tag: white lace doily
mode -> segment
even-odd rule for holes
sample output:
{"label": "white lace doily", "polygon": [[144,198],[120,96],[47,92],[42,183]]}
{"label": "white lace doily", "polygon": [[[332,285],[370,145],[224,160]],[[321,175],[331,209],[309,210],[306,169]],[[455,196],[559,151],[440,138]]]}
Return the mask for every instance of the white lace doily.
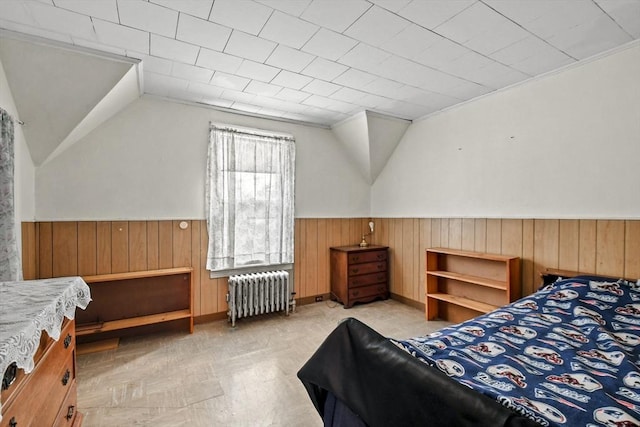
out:
{"label": "white lace doily", "polygon": [[46,331],[49,336],[57,341],[59,337],[64,317],[74,319],[76,307],[85,309],[91,300],[89,287],[81,277],[64,277],[50,279],[26,281],[6,282],[0,282],[0,375],[4,376],[7,367],[14,362],[28,374],[33,368],[35,352],[38,348],[42,331]]}

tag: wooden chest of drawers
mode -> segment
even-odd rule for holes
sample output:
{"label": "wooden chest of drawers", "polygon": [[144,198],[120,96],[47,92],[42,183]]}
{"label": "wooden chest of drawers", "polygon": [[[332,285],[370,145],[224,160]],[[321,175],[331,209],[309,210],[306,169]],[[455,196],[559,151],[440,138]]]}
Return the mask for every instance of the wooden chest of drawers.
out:
{"label": "wooden chest of drawers", "polygon": [[0,427],[80,426],[82,417],[77,411],[77,396],[75,354],[75,321],[66,319],[59,338],[56,342],[43,331],[39,347],[34,357],[35,365],[33,371],[26,375],[20,368],[15,373],[15,377],[10,371],[4,374],[2,390],[0,395],[2,403],[2,419],[0,423]]}
{"label": "wooden chest of drawers", "polygon": [[370,302],[377,298],[387,299],[389,295],[388,278],[388,247],[371,245],[364,248],[358,246],[330,247],[331,289],[331,298],[343,303],[345,308],[351,308],[355,302]]}

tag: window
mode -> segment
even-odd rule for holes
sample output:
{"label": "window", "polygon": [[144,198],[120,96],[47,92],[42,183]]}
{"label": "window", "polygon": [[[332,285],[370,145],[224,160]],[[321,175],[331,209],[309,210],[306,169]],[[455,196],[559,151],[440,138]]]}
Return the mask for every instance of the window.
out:
{"label": "window", "polygon": [[209,240],[207,262],[207,269],[216,272],[254,267],[287,264],[293,263],[294,219],[294,182],[295,146],[293,138],[211,125],[207,169],[206,209]]}

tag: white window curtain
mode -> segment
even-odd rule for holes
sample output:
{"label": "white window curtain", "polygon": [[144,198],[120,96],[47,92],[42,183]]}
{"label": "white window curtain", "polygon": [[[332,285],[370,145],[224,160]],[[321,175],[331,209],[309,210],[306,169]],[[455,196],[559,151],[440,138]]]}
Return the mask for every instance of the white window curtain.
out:
{"label": "white window curtain", "polygon": [[16,281],[22,279],[22,271],[20,255],[18,249],[15,229],[16,223],[14,201],[14,123],[10,115],[0,108],[0,281]]}
{"label": "white window curtain", "polygon": [[294,209],[295,141],[291,138],[211,125],[207,169],[207,186],[206,190],[207,222],[209,239],[207,261],[207,269],[213,272],[271,265],[292,264],[294,257]]}

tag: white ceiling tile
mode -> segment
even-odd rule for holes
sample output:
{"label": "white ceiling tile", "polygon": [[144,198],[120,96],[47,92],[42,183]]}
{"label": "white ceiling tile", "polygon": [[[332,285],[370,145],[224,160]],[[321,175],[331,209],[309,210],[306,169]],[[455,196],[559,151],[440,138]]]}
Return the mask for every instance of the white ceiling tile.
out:
{"label": "white ceiling tile", "polygon": [[323,96],[317,95],[312,95],[306,99],[303,103],[303,104],[308,105],[319,108],[325,109],[334,102],[333,101],[333,100],[329,98]]}
{"label": "white ceiling tile", "polygon": [[372,94],[368,94],[359,100],[358,104],[365,107],[369,109],[373,109],[380,105],[387,103],[389,100],[388,98],[377,95]]}
{"label": "white ceiling tile", "polygon": [[170,75],[172,70],[173,62],[169,60],[162,58],[151,56],[147,54],[137,54],[136,58],[141,60],[143,69],[145,72],[148,71],[160,74]]}
{"label": "white ceiling tile", "polygon": [[438,26],[434,29],[438,34],[462,44],[493,30],[501,26],[509,20],[481,2],[476,2],[450,19]]}
{"label": "white ceiling tile", "polygon": [[340,33],[344,31],[366,11],[372,6],[369,2],[362,0],[339,1],[331,0],[314,0],[301,15],[303,19],[333,30]]}
{"label": "white ceiling tile", "polygon": [[470,50],[463,46],[457,44],[452,41],[445,38],[440,38],[439,40],[424,50],[414,56],[412,59],[422,64],[436,69],[467,54]]}
{"label": "white ceiling tile", "polygon": [[222,98],[235,101],[242,103],[251,104],[256,97],[256,95],[236,90],[230,89],[226,89],[221,96]]}
{"label": "white ceiling tile", "polygon": [[378,110],[384,114],[390,115],[394,117],[410,120],[416,119],[434,111],[433,109],[424,106],[418,105],[396,100],[389,100],[388,102],[380,105],[375,109]]}
{"label": "white ceiling tile", "polygon": [[311,0],[257,0],[258,2],[263,4],[274,9],[276,9],[293,16],[299,17],[308,6],[311,2]]}
{"label": "white ceiling tile", "polygon": [[357,41],[338,33],[322,28],[303,46],[302,50],[327,59],[336,60],[353,48],[358,43]]}
{"label": "white ceiling tile", "polygon": [[[0,20],[5,21],[10,21],[16,23],[32,26],[38,25],[34,19],[28,7],[27,3],[20,1],[1,1],[0,4]],[[6,28],[4,24],[2,28]]]}
{"label": "white ceiling tile", "polygon": [[150,36],[148,32],[135,29],[98,19],[93,19],[93,24],[95,31],[97,40],[105,45],[114,46],[119,48],[128,49],[140,52],[149,53]]}
{"label": "white ceiling tile", "polygon": [[526,29],[545,39],[568,30],[574,27],[596,19],[604,13],[593,1],[575,0],[547,0],[510,2],[510,0],[491,0],[487,3],[502,14],[517,22]]}
{"label": "white ceiling tile", "polygon": [[270,40],[298,49],[302,47],[318,30],[317,26],[304,21],[298,18],[290,16],[276,10],[271,16],[260,33],[260,37]]}
{"label": "white ceiling tile", "polygon": [[331,81],[348,69],[348,67],[344,65],[318,57],[301,71],[303,74],[327,81]]}
{"label": "white ceiling tile", "polygon": [[362,91],[357,90],[346,87],[343,87],[332,95],[333,98],[346,102],[355,104],[359,104],[360,100],[367,96],[367,93]]}
{"label": "white ceiling tile", "polygon": [[201,48],[200,52],[197,59],[196,65],[214,70],[221,71],[232,74],[236,72],[240,66],[243,60],[241,58],[212,50]]}
{"label": "white ceiling tile", "polygon": [[80,13],[112,22],[119,23],[118,10],[116,0],[94,0],[90,1],[82,0],[56,0],[55,4],[57,7]]}
{"label": "white ceiling tile", "polygon": [[44,29],[25,25],[20,23],[2,20],[0,17],[0,28],[5,30],[28,34],[32,36],[41,37],[49,40],[62,42],[70,44],[74,44],[74,38],[68,35]]}
{"label": "white ceiling tile", "polygon": [[271,81],[271,83],[282,86],[298,90],[300,89],[312,81],[313,79],[309,77],[283,70]]}
{"label": "white ceiling tile", "polygon": [[197,93],[208,99],[213,98],[219,97],[223,92],[222,88],[207,84],[199,82],[195,82],[191,81],[188,86],[188,90],[191,92]]}
{"label": "white ceiling tile", "polygon": [[413,0],[369,0],[378,6],[393,12],[396,13],[400,10],[408,5]]}
{"label": "white ceiling tile", "polygon": [[213,6],[209,20],[225,26],[240,30],[253,35],[257,35],[262,29],[273,11],[273,9],[251,0],[216,0]]}
{"label": "white ceiling tile", "polygon": [[636,0],[595,0],[602,9],[612,18],[629,34],[635,38],[640,38],[640,1]]}
{"label": "white ceiling tile", "polygon": [[200,103],[202,100],[202,95],[198,93],[186,90],[178,89],[170,89],[168,92],[168,97],[174,99],[191,102]]}
{"label": "white ceiling tile", "polygon": [[390,53],[364,43],[359,43],[359,44],[340,58],[339,58],[338,62],[349,66],[363,70],[375,68],[391,56]]}
{"label": "white ceiling tile", "polygon": [[496,62],[492,62],[475,70],[470,74],[469,79],[486,87],[497,89],[508,86],[515,83],[523,81],[531,77],[521,72]]}
{"label": "white ceiling tile", "polygon": [[146,1],[138,1],[128,0],[118,2],[118,10],[121,24],[140,29],[168,37],[175,37],[178,18],[178,12],[166,8]]}
{"label": "white ceiling tile", "polygon": [[271,97],[274,96],[283,89],[281,86],[274,85],[254,80],[252,80],[244,89],[245,92],[254,94],[258,95]]}
{"label": "white ceiling tile", "polygon": [[231,34],[231,30],[218,24],[184,14],[180,14],[177,31],[176,38],[183,41],[209,48],[213,50],[222,51],[224,48]]}
{"label": "white ceiling tile", "polygon": [[424,84],[425,78],[430,72],[425,66],[401,57],[395,56],[390,56],[387,60],[379,64],[376,68],[376,73],[383,77],[419,87]]}
{"label": "white ceiling tile", "polygon": [[[213,3],[213,0],[150,0],[150,2],[181,12],[204,19],[208,19]],[[77,0],[80,1],[87,1],[85,0]]]}
{"label": "white ceiling tile", "polygon": [[432,32],[417,25],[411,24],[400,32],[395,35],[385,42],[380,45],[381,49],[410,59],[441,39],[441,37]]}
{"label": "white ceiling tile", "polygon": [[133,57],[131,55],[127,55],[127,50],[122,48],[110,46],[105,44],[93,41],[88,41],[77,37],[72,39],[73,45],[80,46],[86,48],[95,50],[97,52],[105,52],[117,55]]}
{"label": "white ceiling tile", "polygon": [[296,72],[302,71],[315,57],[307,53],[279,44],[266,61],[266,64],[291,71]]}
{"label": "white ceiling tile", "polygon": [[402,16],[428,29],[434,29],[434,28],[450,19],[474,3],[476,0],[413,0],[412,2],[397,12]]}
{"label": "white ceiling tile", "polygon": [[368,10],[347,29],[344,34],[365,42],[374,46],[379,46],[390,39],[410,25],[409,21],[397,15],[379,7],[373,6]]}
{"label": "white ceiling tile", "polygon": [[377,78],[362,88],[363,91],[386,97],[392,98],[397,96],[397,91],[405,85],[388,79],[382,78]]}
{"label": "white ceiling tile", "polygon": [[270,82],[280,71],[280,69],[259,63],[252,61],[248,60],[244,60],[236,72],[237,75],[241,76],[246,77],[253,80],[259,80],[265,82]]}
{"label": "white ceiling tile", "polygon": [[448,107],[461,101],[457,98],[423,90],[410,86],[404,86],[396,91],[396,98],[409,103],[425,106],[436,110]]}
{"label": "white ceiling tile", "polygon": [[357,89],[361,89],[369,83],[377,78],[376,76],[369,73],[351,68],[343,73],[335,79],[333,81],[334,83],[345,86]]}
{"label": "white ceiling tile", "polygon": [[273,51],[276,46],[276,43],[256,37],[240,31],[234,30],[231,35],[224,50],[225,53],[227,53],[259,62],[264,62]]}
{"label": "white ceiling tile", "polygon": [[528,74],[534,76],[568,64],[575,61],[573,59],[556,48],[534,36],[530,36],[492,54],[491,57],[506,65],[508,65],[520,71]]}
{"label": "white ceiling tile", "polygon": [[584,59],[597,53],[605,51],[628,42],[633,39],[623,30],[606,14],[603,14],[592,21],[587,21],[581,24],[555,34],[547,39],[549,43],[577,59]]}
{"label": "white ceiling tile", "polygon": [[457,87],[450,88],[442,92],[448,96],[454,97],[461,100],[468,100],[488,93],[494,90],[479,84],[467,81],[462,81]]}
{"label": "white ceiling tile", "polygon": [[175,60],[185,63],[191,64],[195,64],[199,49],[199,47],[191,44],[153,34],[151,34],[150,47],[150,54],[156,56],[168,59]]}
{"label": "white ceiling tile", "polygon": [[302,88],[303,91],[323,96],[329,96],[338,90],[340,86],[321,80],[315,79],[306,86]]}
{"label": "white ceiling tile", "polygon": [[228,89],[232,89],[236,90],[241,91],[245,88],[250,81],[249,79],[217,71],[216,71],[211,79],[210,84],[223,88]]}
{"label": "white ceiling tile", "polygon": [[296,90],[288,88],[283,88],[281,91],[274,95],[276,98],[295,103],[298,103],[309,97],[311,95],[309,93]]}
{"label": "white ceiling tile", "polygon": [[199,82],[208,83],[213,75],[213,71],[208,69],[191,65],[184,64],[179,62],[174,62],[173,65],[171,75],[175,77],[182,78],[191,81]]}
{"label": "white ceiling tile", "polygon": [[486,66],[496,61],[472,51],[468,51],[463,55],[450,62],[443,64],[438,69],[449,74],[468,79],[475,74],[476,70]]}
{"label": "white ceiling tile", "polygon": [[91,20],[88,16],[47,5],[47,4],[36,2],[30,2],[28,7],[34,20],[44,29],[66,34],[72,37],[77,37],[91,41],[96,39]]}
{"label": "white ceiling tile", "polygon": [[145,92],[153,93],[161,95],[168,95],[170,90],[181,90],[186,91],[188,87],[189,82],[186,80],[164,75],[151,72],[145,70],[144,75]]}

